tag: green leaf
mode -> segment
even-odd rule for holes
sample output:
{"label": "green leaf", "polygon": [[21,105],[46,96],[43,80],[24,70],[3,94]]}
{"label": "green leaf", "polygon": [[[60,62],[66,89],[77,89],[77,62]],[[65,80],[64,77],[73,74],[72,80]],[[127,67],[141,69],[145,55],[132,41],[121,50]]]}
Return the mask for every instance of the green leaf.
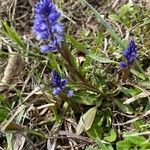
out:
{"label": "green leaf", "polygon": [[[57,56],[56,55],[52,53],[48,53],[48,55],[47,55],[49,59],[47,60],[49,60],[49,64],[50,68],[55,70],[61,74],[61,72],[59,66],[59,65],[56,60],[57,60]],[[62,63],[63,65],[63,62]]]}
{"label": "green leaf", "polygon": [[69,35],[67,36],[68,38],[77,49],[82,51],[86,50],[86,46],[82,43],[78,42],[75,38]]}
{"label": "green leaf", "polygon": [[86,117],[84,121],[83,119],[84,123],[84,127],[86,131],[87,130],[90,129],[94,120],[96,114],[97,108],[96,106],[90,109],[86,112]]}
{"label": "green leaf", "polygon": [[128,114],[132,114],[133,113],[130,109],[129,106],[127,106],[120,102],[120,100],[115,100],[115,104],[124,112]]}
{"label": "green leaf", "polygon": [[141,24],[137,27],[141,27],[144,26],[148,24],[150,24],[150,20],[148,19],[149,20],[145,20],[144,23]]}
{"label": "green leaf", "polygon": [[107,146],[98,138],[96,138],[96,143],[98,144],[101,149],[99,150],[109,150]]}
{"label": "green leaf", "polygon": [[147,141],[146,140],[143,136],[133,136],[125,138],[132,143],[137,146],[141,146],[141,144],[142,144]]}
{"label": "green leaf", "polygon": [[6,118],[7,120],[7,118],[9,114],[9,113],[8,109],[2,108],[0,108],[0,122],[3,122]]}
{"label": "green leaf", "polygon": [[110,19],[114,21],[116,21],[120,22],[121,21],[119,16],[117,15],[112,14],[108,16],[109,18]]}
{"label": "green leaf", "polygon": [[141,89],[137,88],[130,88],[122,87],[121,90],[125,95],[129,96],[131,96],[129,95],[134,96],[141,93],[142,92]]}
{"label": "green leaf", "polygon": [[133,96],[141,93],[142,92],[141,89],[135,88],[130,88],[127,90],[129,94]]}
{"label": "green leaf", "polygon": [[21,39],[17,32],[13,29],[10,28],[5,21],[2,21],[3,26],[5,26],[3,27],[6,29],[1,32],[7,36],[18,45],[23,49],[27,48],[26,47],[24,43]]}
{"label": "green leaf", "polygon": [[141,149],[145,147],[149,147],[150,146],[147,141],[143,136],[130,136],[129,134],[129,136],[124,139],[124,140],[117,143],[117,150],[127,150],[131,148],[131,147],[135,147],[133,148],[138,147]]}
{"label": "green leaf", "polygon": [[120,17],[124,16],[127,12],[129,12],[133,10],[133,6],[132,8],[133,5],[130,3],[127,4],[122,6],[119,10],[119,15]]}
{"label": "green leaf", "polygon": [[100,28],[98,32],[98,36],[97,37],[96,42],[98,49],[101,48],[103,41],[104,36],[104,32],[105,28],[102,26],[100,26]]}
{"label": "green leaf", "polygon": [[81,116],[76,129],[76,134],[79,135],[84,131],[84,127],[83,118],[85,116]]}
{"label": "green leaf", "polygon": [[[136,66],[146,80],[148,77],[149,76],[145,74],[145,72],[141,66],[141,65],[137,59],[135,63],[136,65]],[[133,74],[132,70],[131,71]]]}
{"label": "green leaf", "polygon": [[97,96],[93,93],[88,92],[85,90],[81,90],[77,91],[75,96],[73,97],[72,98],[73,101],[79,103],[79,104],[90,105],[96,105],[97,101],[99,100],[98,97],[95,97]]}
{"label": "green leaf", "polygon": [[147,141],[142,144],[141,145],[141,150],[149,150],[150,148],[150,141]]}
{"label": "green leaf", "polygon": [[94,120],[96,114],[97,108],[96,106],[88,110],[85,114],[81,116],[78,124],[77,128],[76,132],[77,130],[77,134],[81,134],[85,128],[85,130],[86,130],[90,129]]}
{"label": "green leaf", "polygon": [[130,150],[133,145],[133,144],[128,141],[129,140],[125,140],[117,142],[117,150]]}
{"label": "green leaf", "polygon": [[97,112],[94,120],[92,125],[90,129],[86,131],[87,135],[91,138],[95,140],[97,137],[101,139],[103,135],[104,131],[102,127],[102,126],[104,119],[103,120],[104,116],[104,113],[102,112]]}
{"label": "green leaf", "polygon": [[4,95],[0,94],[0,104],[1,106],[9,108],[10,106],[10,104],[6,99]]}
{"label": "green leaf", "polygon": [[145,127],[145,122],[142,120],[138,120],[136,121],[135,121],[131,123],[134,128],[137,132],[140,131],[141,131],[142,127],[140,127],[144,125]]}
{"label": "green leaf", "polygon": [[95,60],[101,63],[109,63],[118,64],[118,62],[111,60],[108,58],[107,58],[96,56],[96,54],[88,54],[87,56],[93,59],[94,60]]}
{"label": "green leaf", "polygon": [[103,139],[109,142],[114,142],[115,141],[117,137],[116,133],[114,129],[111,129],[110,133],[111,134]]}
{"label": "green leaf", "polygon": [[146,80],[147,76],[146,78],[145,74],[139,72],[132,69],[130,70],[131,72],[132,73],[138,77],[139,78],[143,80]]}

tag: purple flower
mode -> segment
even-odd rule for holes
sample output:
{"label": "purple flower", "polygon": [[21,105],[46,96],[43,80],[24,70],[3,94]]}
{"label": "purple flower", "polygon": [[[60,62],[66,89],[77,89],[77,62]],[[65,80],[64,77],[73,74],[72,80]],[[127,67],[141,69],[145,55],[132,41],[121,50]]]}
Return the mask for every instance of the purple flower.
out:
{"label": "purple flower", "polygon": [[51,1],[52,0],[41,0],[36,4],[35,9],[35,17],[34,22],[33,31],[36,35],[36,39],[39,40],[45,40],[49,43],[40,47],[40,49],[42,53],[48,52],[49,51],[53,51],[57,50],[58,46],[60,45],[63,40],[63,33],[64,29],[63,25],[59,22],[59,18],[61,15],[62,14],[58,11],[57,10],[55,6]]}
{"label": "purple flower", "polygon": [[122,55],[126,58],[126,62],[122,62],[124,61],[120,62],[120,64],[121,68],[124,69],[128,66],[133,64],[137,58],[138,54],[137,56],[136,46],[134,42],[134,40],[131,40],[129,44],[127,49],[122,52]]}
{"label": "purple flower", "polygon": [[65,89],[66,86],[68,82],[66,79],[61,79],[61,86],[62,90]]}
{"label": "purple flower", "polygon": [[54,95],[58,95],[64,90],[66,86],[68,81],[66,79],[62,79],[60,75],[54,70],[52,73],[52,78],[53,92]]}
{"label": "purple flower", "polygon": [[58,76],[58,73],[54,70],[53,69],[52,76],[52,83],[54,87],[59,87],[61,84],[61,78],[59,74]]}
{"label": "purple flower", "polygon": [[53,89],[53,94],[55,95],[59,95],[62,91],[63,90],[59,87],[57,87]]}
{"label": "purple flower", "polygon": [[74,91],[73,90],[69,90],[71,91],[68,91],[67,95],[68,97],[72,97],[74,95]]}
{"label": "purple flower", "polygon": [[122,69],[125,69],[127,67],[127,63],[125,62],[120,62],[120,65]]}
{"label": "purple flower", "polygon": [[53,92],[54,95],[59,95],[62,91],[66,90],[67,91],[67,95],[68,97],[72,97],[74,95],[74,91],[73,90],[69,90],[69,91],[65,89],[68,82],[66,79],[62,79],[60,75],[54,70],[52,72],[52,78]]}

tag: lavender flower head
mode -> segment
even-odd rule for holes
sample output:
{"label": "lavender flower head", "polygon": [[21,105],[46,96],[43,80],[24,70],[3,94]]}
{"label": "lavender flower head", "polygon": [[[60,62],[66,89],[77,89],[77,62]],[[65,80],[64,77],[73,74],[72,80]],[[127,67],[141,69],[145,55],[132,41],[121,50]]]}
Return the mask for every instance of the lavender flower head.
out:
{"label": "lavender flower head", "polygon": [[134,40],[131,40],[129,44],[127,49],[122,52],[122,55],[126,58],[126,62],[122,61],[120,63],[121,68],[124,69],[128,66],[133,64],[137,58],[138,55],[136,50],[136,46],[134,42]]}
{"label": "lavender flower head", "polygon": [[40,49],[42,53],[48,52],[49,51],[53,51],[57,50],[58,47],[61,43],[63,39],[63,29],[64,29],[63,25],[59,22],[59,18],[61,15],[62,14],[58,11],[57,10],[55,6],[51,1],[52,0],[40,0],[35,7],[35,17],[34,22],[33,31],[36,35],[37,40],[43,40],[49,43],[46,44],[41,46]]}
{"label": "lavender flower head", "polygon": [[[62,79],[60,75],[54,70],[53,70],[52,74],[52,78],[53,92],[54,95],[58,95],[63,91],[64,91],[68,82],[66,79]],[[71,91],[67,91],[67,95],[68,97],[72,97],[74,94],[73,90],[69,90]]]}
{"label": "lavender flower head", "polygon": [[54,70],[52,73],[52,79],[53,89],[53,93],[54,95],[58,95],[65,89],[67,82],[67,80],[65,79],[61,79],[61,76]]}

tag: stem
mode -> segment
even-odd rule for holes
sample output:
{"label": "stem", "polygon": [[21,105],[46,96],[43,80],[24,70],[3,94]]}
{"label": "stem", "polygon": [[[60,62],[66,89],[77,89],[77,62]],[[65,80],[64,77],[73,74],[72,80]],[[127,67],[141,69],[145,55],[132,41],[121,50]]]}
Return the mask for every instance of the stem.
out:
{"label": "stem", "polygon": [[41,138],[42,139],[47,139],[47,138],[44,133],[35,131],[28,128],[25,128],[24,131],[26,131],[28,133],[32,134]]}
{"label": "stem", "polygon": [[81,74],[78,70],[76,66],[73,64],[71,60],[73,59],[71,56],[71,55],[67,47],[63,45],[60,49],[60,47],[58,47],[59,54],[60,53],[67,63],[67,65],[71,71],[73,73],[81,80],[82,84],[81,86],[83,86],[90,90],[91,91],[98,93],[102,93],[101,92],[99,89],[95,88],[96,87],[91,84],[93,83],[90,83],[87,81],[86,80]]}

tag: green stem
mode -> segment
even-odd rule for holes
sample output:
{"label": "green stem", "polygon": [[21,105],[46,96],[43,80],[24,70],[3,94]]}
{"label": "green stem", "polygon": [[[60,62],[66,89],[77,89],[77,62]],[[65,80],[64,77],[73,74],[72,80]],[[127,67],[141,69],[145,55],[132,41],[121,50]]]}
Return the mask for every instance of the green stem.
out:
{"label": "green stem", "polygon": [[28,128],[24,128],[24,132],[25,131],[28,133],[32,134],[41,138],[42,139],[46,139],[47,138],[44,133],[35,131]]}
{"label": "green stem", "polygon": [[73,64],[71,60],[74,58],[71,56],[71,54],[66,46],[63,45],[61,48],[58,48],[59,53],[60,53],[67,63],[68,66],[71,72],[77,76],[81,81],[82,82],[82,86],[86,87],[88,90],[98,93],[101,93],[99,89],[98,89],[94,86],[90,82],[86,81],[85,77],[83,76],[82,75],[78,70],[78,68]]}
{"label": "green stem", "polygon": [[136,66],[139,70],[144,76],[147,80],[147,77],[143,69],[140,65],[139,61],[137,59],[135,63],[136,65]]}

